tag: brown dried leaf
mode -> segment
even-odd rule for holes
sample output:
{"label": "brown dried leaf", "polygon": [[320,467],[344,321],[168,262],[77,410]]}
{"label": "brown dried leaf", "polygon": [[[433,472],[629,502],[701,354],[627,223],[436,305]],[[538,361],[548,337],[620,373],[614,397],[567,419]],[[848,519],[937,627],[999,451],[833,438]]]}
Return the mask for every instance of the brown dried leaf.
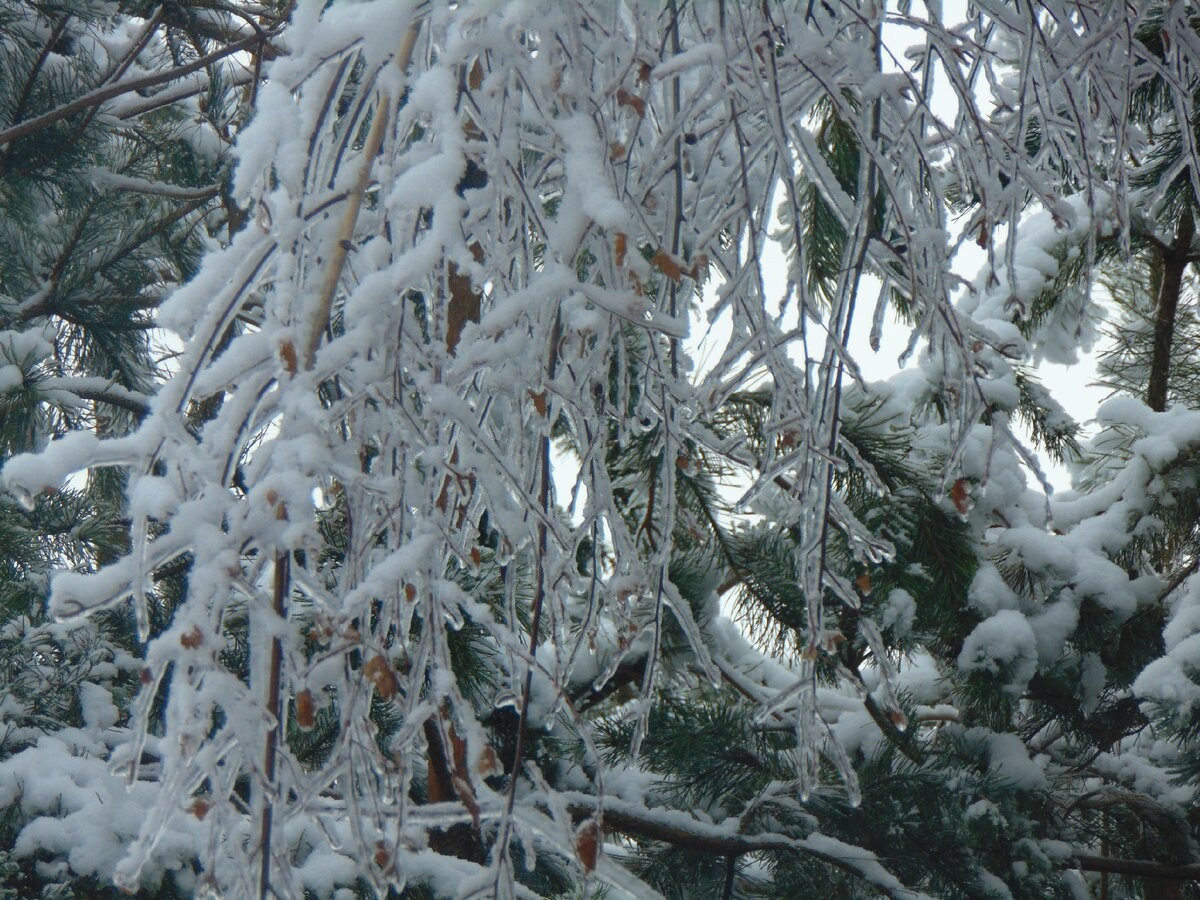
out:
{"label": "brown dried leaf", "polygon": [[864,596],[869,596],[872,590],[872,582],[869,573],[864,572],[855,580],[855,584]]}
{"label": "brown dried leaf", "polygon": [[483,749],[476,762],[475,770],[479,775],[484,777],[498,775],[503,771],[496,753],[491,745],[487,745]]}
{"label": "brown dried leaf", "polygon": [[190,813],[199,820],[203,820],[206,816],[210,808],[210,804],[203,798],[196,798],[189,807]]}
{"label": "brown dried leaf", "polygon": [[582,867],[586,873],[592,872],[596,867],[601,840],[601,835],[599,827],[594,819],[588,819],[577,828],[575,834],[575,848]]}
{"label": "brown dried leaf", "polygon": [[950,497],[960,515],[966,515],[969,511],[971,507],[971,501],[968,481],[964,478],[960,478],[953,485],[950,492]]}
{"label": "brown dried leaf", "polygon": [[547,417],[548,412],[547,396],[548,397],[547,391],[536,392],[529,390],[529,396],[533,403],[537,413],[543,417]]}
{"label": "brown dried leaf", "polygon": [[639,118],[644,118],[646,105],[645,100],[621,88],[617,92],[617,98],[618,106],[625,106],[631,108]]}
{"label": "brown dried leaf", "polygon": [[280,347],[280,356],[286,372],[293,375],[298,371],[299,365],[298,356],[293,342],[289,340],[283,343]]}
{"label": "brown dried leaf", "polygon": [[197,626],[193,625],[189,630],[180,636],[180,642],[183,647],[189,649],[195,649],[202,645],[204,640],[204,635]]}
{"label": "brown dried leaf", "polygon": [[309,730],[315,725],[315,698],[310,690],[304,689],[296,695],[296,723],[302,730]]}
{"label": "brown dried leaf", "polygon": [[461,338],[462,333],[467,323],[479,321],[480,317],[482,293],[474,288],[469,276],[461,272],[455,263],[451,262],[447,267],[447,280],[450,296],[447,308],[447,324],[446,345],[449,352],[454,352]]}
{"label": "brown dried leaf", "polygon": [[627,149],[622,142],[613,140],[610,144],[610,151],[613,162],[619,162],[625,159],[627,155]]}
{"label": "brown dried leaf", "polygon": [[474,828],[478,831],[481,827],[480,808],[473,787],[467,779],[457,773],[452,773],[451,782],[460,800],[467,809],[472,818]]}
{"label": "brown dried leaf", "polygon": [[484,75],[484,70],[480,58],[477,57],[472,65],[467,78],[468,85],[471,90],[479,90],[482,86]]}
{"label": "brown dried leaf", "polygon": [[655,253],[651,259],[651,264],[661,271],[668,278],[677,283],[681,282],[684,271],[677,261],[666,251],[659,249]]}
{"label": "brown dried leaf", "polygon": [[626,234],[622,232],[617,232],[614,239],[614,260],[615,264],[618,269],[623,267],[625,263],[627,252],[628,239]]}
{"label": "brown dried leaf", "polygon": [[404,589],[405,597],[408,602],[414,602],[417,596],[417,589],[412,583],[406,583]]}
{"label": "brown dried leaf", "polygon": [[376,655],[365,664],[363,671],[364,676],[374,685],[376,691],[382,700],[389,700],[395,696],[398,690],[398,680],[388,660],[383,655]]}

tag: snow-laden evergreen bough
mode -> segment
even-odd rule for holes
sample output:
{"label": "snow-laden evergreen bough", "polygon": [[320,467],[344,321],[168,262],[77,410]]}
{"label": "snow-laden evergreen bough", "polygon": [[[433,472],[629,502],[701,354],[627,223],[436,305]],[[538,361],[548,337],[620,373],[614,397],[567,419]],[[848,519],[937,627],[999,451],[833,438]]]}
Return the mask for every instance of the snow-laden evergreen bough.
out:
{"label": "snow-laden evergreen bough", "polygon": [[[1041,471],[1009,423],[1025,415],[1037,439],[1061,450],[1073,432],[1023,365],[1038,354],[1062,358],[1079,345],[1088,289],[1055,290],[1067,259],[1093,263],[1106,239],[1129,243],[1132,220],[1172,198],[1130,185],[1124,164],[1151,142],[1129,113],[1142,86],[1157,79],[1180,121],[1190,122],[1196,33],[1175,6],[973,3],[968,22],[951,28],[935,5],[823,2],[336,4],[302,0],[239,141],[235,192],[253,220],[160,309],[159,324],[182,337],[185,349],[134,435],[107,440],[81,431],[4,466],[4,485],[30,499],[81,470],[115,465],[129,473],[130,552],[99,571],[56,576],[51,608],[68,620],[132,599],[147,647],[133,738],[113,753],[116,767],[155,798],[115,877],[131,889],[164,840],[193,834],[205,885],[234,897],[420,885],[445,896],[560,894],[583,882],[619,896],[650,897],[677,851],[698,886],[793,891],[801,881],[910,898],[921,891],[1052,896],[1070,889],[1063,875],[1100,852],[1067,813],[1057,831],[1035,813],[1049,792],[1080,787],[1043,737],[1020,732],[1017,699],[1064,653],[1088,598],[1119,614],[1157,597],[1154,581],[1126,578],[1099,511],[1070,507],[1058,556],[1033,557],[1054,524],[1024,473]],[[955,785],[927,838],[951,847],[925,869],[908,866],[855,808],[879,801],[889,777],[931,802],[930,785]],[[866,385],[850,353],[852,320],[873,314],[872,343],[894,317],[909,324],[921,361],[888,384]],[[988,249],[986,276],[955,306],[951,258],[968,240]],[[186,564],[188,589],[167,627],[155,630],[156,572]],[[1043,580],[1018,599],[991,560],[999,547]],[[896,672],[900,653],[936,666],[941,686]],[[700,369],[694,339],[707,326],[724,344]],[[724,596],[738,598],[753,645],[721,613]],[[682,733],[697,747],[732,753],[716,770],[680,745]],[[1187,127],[1172,178],[1196,179]],[[783,251],[785,277],[766,271],[769,246]],[[978,823],[1010,827],[1006,848]]]}

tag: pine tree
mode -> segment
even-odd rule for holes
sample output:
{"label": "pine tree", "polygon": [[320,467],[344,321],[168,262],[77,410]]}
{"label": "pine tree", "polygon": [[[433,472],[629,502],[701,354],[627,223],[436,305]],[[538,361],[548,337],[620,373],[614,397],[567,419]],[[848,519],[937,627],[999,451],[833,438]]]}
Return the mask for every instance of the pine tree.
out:
{"label": "pine tree", "polygon": [[[243,214],[228,198],[228,145],[239,122],[249,69],[227,65],[232,46],[259,48],[263,42],[247,23],[204,5],[77,2],[9,2],[0,4],[0,344],[4,374],[0,408],[0,459],[36,449],[74,432],[117,437],[137,428],[164,373],[165,347],[156,333],[152,311],[167,292],[193,275],[201,253]],[[108,775],[106,756],[119,741],[140,683],[142,649],[128,604],[89,620],[58,624],[45,614],[48,574],[55,568],[91,572],[125,553],[129,545],[123,474],[99,470],[54,491],[0,507],[0,695],[5,696],[0,733],[2,879],[0,892],[8,896],[101,896],[110,893],[111,866],[69,791],[40,791],[30,774],[56,768],[102,803],[117,781]],[[166,573],[155,627],[161,628],[183,583]]]}

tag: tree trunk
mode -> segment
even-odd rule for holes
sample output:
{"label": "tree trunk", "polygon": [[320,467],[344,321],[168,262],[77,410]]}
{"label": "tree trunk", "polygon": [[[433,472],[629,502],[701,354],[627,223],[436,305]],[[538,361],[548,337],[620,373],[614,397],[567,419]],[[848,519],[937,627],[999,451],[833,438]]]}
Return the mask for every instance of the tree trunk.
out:
{"label": "tree trunk", "polygon": [[1182,286],[1195,229],[1190,205],[1182,214],[1178,224],[1175,243],[1173,249],[1162,251],[1161,282],[1158,293],[1157,311],[1154,328],[1152,357],[1147,392],[1147,404],[1153,411],[1162,412],[1166,408],[1173,336]]}

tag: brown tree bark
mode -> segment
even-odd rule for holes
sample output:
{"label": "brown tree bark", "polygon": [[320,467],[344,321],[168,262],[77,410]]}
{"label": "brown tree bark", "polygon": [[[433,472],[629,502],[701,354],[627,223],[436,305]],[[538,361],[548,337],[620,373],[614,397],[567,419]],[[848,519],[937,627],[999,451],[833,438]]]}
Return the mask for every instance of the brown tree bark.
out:
{"label": "brown tree bark", "polygon": [[1179,220],[1174,245],[1171,249],[1161,251],[1161,280],[1158,292],[1157,309],[1154,327],[1152,357],[1147,392],[1147,405],[1154,411],[1160,412],[1165,411],[1167,400],[1173,335],[1185,271],[1189,261],[1195,228],[1192,212],[1190,206],[1184,210]]}

